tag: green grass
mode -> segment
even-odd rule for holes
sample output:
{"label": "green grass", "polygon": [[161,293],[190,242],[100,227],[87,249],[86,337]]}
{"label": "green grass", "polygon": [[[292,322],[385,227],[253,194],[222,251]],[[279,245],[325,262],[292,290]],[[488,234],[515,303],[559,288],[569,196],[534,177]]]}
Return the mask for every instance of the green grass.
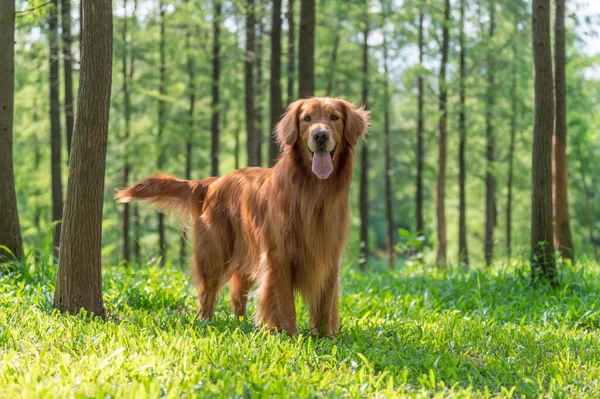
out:
{"label": "green grass", "polygon": [[313,338],[308,331],[306,310],[298,300],[301,336],[295,339],[257,329],[249,319],[237,320],[230,314],[227,294],[220,299],[216,319],[206,324],[196,320],[195,290],[187,273],[175,268],[161,269],[154,265],[141,268],[104,267],[104,298],[109,316],[107,321],[59,314],[51,310],[54,270],[47,266],[23,270],[24,276],[4,276],[0,280],[0,397],[92,397],[96,398],[197,397],[498,397],[599,397],[600,368],[600,267],[591,263],[579,264],[574,270],[562,268],[560,289],[543,287],[533,290],[528,286],[528,265],[518,263],[488,271],[444,271],[408,265],[393,273],[380,268],[364,274],[349,266],[343,271],[342,328],[340,336],[334,340]]}

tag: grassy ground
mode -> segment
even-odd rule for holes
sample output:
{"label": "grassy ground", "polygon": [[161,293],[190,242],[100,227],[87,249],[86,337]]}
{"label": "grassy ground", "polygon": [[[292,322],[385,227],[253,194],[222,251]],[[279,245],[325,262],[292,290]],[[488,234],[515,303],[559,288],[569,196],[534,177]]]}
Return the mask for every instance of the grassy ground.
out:
{"label": "grassy ground", "polygon": [[229,301],[226,295],[220,300],[216,319],[208,324],[196,321],[195,291],[186,273],[176,268],[160,269],[155,265],[141,268],[104,267],[104,299],[110,318],[106,321],[60,315],[51,311],[53,269],[24,270],[24,277],[6,276],[0,280],[0,390],[2,397],[92,397],[96,398],[197,397],[457,397],[476,396],[563,397],[600,396],[600,313],[600,268],[588,263],[563,272],[561,289],[529,288],[527,265],[518,264],[490,271],[441,271],[408,265],[393,273],[382,269],[363,274],[348,266],[343,274],[342,329],[339,338],[318,340],[308,335],[306,311],[298,300],[300,327],[304,335],[296,339],[259,330],[248,320],[235,320],[229,311]]}

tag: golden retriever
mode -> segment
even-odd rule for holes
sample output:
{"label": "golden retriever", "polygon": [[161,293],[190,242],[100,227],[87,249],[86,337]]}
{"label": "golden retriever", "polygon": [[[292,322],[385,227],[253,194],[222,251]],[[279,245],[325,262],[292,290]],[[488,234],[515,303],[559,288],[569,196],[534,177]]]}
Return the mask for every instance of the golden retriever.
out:
{"label": "golden retriever", "polygon": [[242,316],[246,311],[248,293],[253,284],[258,284],[258,308],[256,319],[258,324],[266,323],[267,327],[293,335],[297,333],[294,291],[300,292],[309,309],[310,325],[314,332],[323,336],[336,336],[340,325],[338,311],[340,262],[349,227],[349,192],[357,143],[365,138],[369,122],[369,112],[341,99],[323,98],[308,98],[291,103],[275,130],[275,135],[282,148],[282,155],[273,168],[247,167],[218,178],[213,177],[197,181],[181,180],[165,175],[146,178],[117,193],[116,200],[121,203],[147,200],[163,212],[191,216],[193,220],[194,242],[193,269],[199,288],[199,299],[202,319],[213,317],[215,303],[223,284],[228,281],[235,315]]}

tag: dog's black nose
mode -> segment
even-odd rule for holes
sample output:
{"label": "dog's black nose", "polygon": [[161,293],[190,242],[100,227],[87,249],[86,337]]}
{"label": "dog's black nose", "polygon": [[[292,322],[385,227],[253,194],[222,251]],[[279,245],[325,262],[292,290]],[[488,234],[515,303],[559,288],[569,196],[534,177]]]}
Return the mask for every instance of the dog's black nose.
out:
{"label": "dog's black nose", "polygon": [[327,131],[323,130],[318,130],[320,131],[316,131],[313,135],[313,140],[318,144],[323,144],[327,142],[329,137],[329,133]]}

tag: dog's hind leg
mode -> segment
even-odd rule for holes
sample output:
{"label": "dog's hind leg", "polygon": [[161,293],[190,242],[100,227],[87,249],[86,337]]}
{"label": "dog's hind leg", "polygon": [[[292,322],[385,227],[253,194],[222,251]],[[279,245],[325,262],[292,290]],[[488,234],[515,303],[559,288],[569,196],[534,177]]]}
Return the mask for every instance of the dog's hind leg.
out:
{"label": "dog's hind leg", "polygon": [[214,314],[214,309],[222,283],[222,275],[224,271],[223,256],[209,230],[202,217],[194,224],[196,235],[194,245],[193,270],[198,285],[199,291],[198,295],[201,312],[201,319],[211,319]]}
{"label": "dog's hind leg", "polygon": [[246,313],[247,307],[248,293],[252,285],[251,281],[248,277],[243,275],[238,271],[234,271],[230,281],[229,282],[229,286],[231,294],[231,300],[234,313],[236,317],[243,317]]}

